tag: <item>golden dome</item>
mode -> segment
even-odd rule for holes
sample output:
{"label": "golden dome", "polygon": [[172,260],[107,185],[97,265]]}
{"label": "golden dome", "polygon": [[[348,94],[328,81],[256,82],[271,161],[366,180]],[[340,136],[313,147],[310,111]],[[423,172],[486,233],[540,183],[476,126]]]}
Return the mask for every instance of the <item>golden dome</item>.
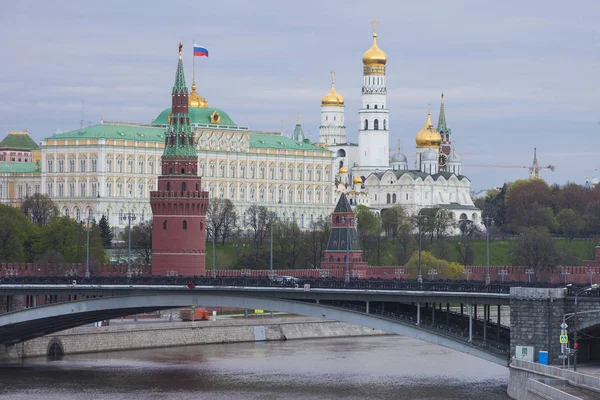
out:
{"label": "golden dome", "polygon": [[208,106],[206,99],[198,95],[196,91],[196,85],[194,80],[191,87],[192,91],[188,98],[188,106],[190,107],[203,108],[207,108]]}
{"label": "golden dome", "polygon": [[385,66],[387,62],[387,57],[386,53],[379,48],[376,41],[377,35],[374,27],[373,38],[373,43],[370,49],[366,51],[363,55],[362,60],[364,66]]}
{"label": "golden dome", "polygon": [[339,174],[347,174],[348,172],[347,168],[344,166],[343,166],[339,169],[338,173],[339,171]]}
{"label": "golden dome", "polygon": [[427,120],[423,128],[417,133],[416,138],[416,144],[418,148],[431,148],[435,149],[439,148],[442,140],[441,136],[438,131],[434,128],[432,123],[431,118],[430,112],[428,112]]}
{"label": "golden dome", "polygon": [[344,106],[344,98],[335,91],[334,84],[334,78],[335,72],[331,71],[332,77],[331,89],[329,93],[323,96],[321,104],[323,106],[337,106],[341,107]]}
{"label": "golden dome", "polygon": [[361,184],[363,183],[362,179],[360,175],[356,174],[353,180],[353,183],[356,184]]}

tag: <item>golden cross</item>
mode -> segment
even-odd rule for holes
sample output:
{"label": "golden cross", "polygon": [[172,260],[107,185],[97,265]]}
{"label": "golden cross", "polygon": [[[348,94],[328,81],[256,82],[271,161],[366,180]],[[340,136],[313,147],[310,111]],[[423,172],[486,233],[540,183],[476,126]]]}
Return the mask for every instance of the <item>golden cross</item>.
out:
{"label": "golden cross", "polygon": [[300,122],[300,112],[298,112],[297,115],[297,122]]}
{"label": "golden cross", "polygon": [[374,20],[372,21],[374,32],[375,35],[376,33],[376,25],[380,22],[376,20]]}
{"label": "golden cross", "polygon": [[428,114],[430,114],[431,103],[428,103]]}
{"label": "golden cross", "polygon": [[331,72],[332,86],[333,88],[335,76],[335,72],[333,69]]}

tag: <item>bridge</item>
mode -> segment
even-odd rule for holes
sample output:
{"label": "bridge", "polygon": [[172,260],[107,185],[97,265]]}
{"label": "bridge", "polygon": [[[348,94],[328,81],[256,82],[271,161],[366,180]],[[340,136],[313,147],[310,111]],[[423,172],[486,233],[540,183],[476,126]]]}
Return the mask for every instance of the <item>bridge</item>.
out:
{"label": "bridge", "polygon": [[[194,305],[273,310],[314,317],[321,317],[364,326],[410,337],[463,352],[502,365],[507,365],[516,345],[533,345],[536,350],[548,349],[551,360],[556,361],[560,352],[558,338],[562,316],[574,308],[566,288],[511,288],[505,285],[488,285],[470,282],[418,282],[389,280],[374,282],[355,279],[349,283],[338,280],[305,280],[283,283],[268,279],[242,278],[225,279],[197,278],[192,284],[186,280],[89,280],[70,281],[46,278],[41,281],[32,278],[0,282],[0,296],[8,304],[11,298],[22,295],[28,308],[0,314],[0,345],[7,346],[74,327],[101,320],[153,311]],[[600,324],[600,320],[589,312],[578,328],[591,337]],[[600,356],[600,345],[591,339],[585,356],[592,358]],[[598,308],[598,297],[586,296],[585,303],[589,309]],[[37,298],[44,298],[44,305],[37,305]],[[510,316],[505,310],[510,306]]]}

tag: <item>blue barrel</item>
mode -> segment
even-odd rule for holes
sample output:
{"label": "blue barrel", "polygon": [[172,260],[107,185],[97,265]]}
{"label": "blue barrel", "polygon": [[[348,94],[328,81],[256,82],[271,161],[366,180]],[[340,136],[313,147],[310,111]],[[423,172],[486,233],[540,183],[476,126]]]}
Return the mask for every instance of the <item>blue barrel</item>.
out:
{"label": "blue barrel", "polygon": [[548,365],[548,352],[546,351],[539,351],[538,362],[540,364]]}

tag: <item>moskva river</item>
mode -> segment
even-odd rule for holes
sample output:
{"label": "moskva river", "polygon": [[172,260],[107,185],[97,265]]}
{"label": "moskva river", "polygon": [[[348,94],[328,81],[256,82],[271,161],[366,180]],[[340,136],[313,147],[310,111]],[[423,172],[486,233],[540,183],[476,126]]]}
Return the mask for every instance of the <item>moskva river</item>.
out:
{"label": "moskva river", "polygon": [[211,399],[447,399],[508,399],[506,392],[508,369],[464,354],[404,337],[391,336],[238,344],[210,345],[67,356],[60,361],[47,361],[43,359],[32,359],[20,364],[0,365],[0,399],[47,400],[84,399],[88,400],[105,399]]}

